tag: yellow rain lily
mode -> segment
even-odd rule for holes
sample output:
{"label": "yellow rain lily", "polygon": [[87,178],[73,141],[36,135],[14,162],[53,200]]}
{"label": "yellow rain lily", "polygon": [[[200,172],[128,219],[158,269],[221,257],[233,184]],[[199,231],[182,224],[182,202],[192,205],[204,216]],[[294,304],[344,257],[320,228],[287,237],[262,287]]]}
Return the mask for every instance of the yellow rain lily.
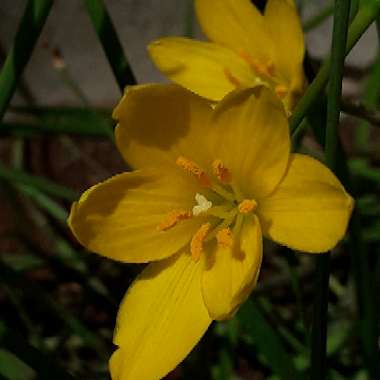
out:
{"label": "yellow rain lily", "polygon": [[213,108],[208,101],[179,86],[154,84],[129,87],[113,114],[118,121],[116,140],[118,148],[125,159],[136,171],[119,174],[87,190],[72,207],[69,224],[76,238],[88,249],[115,260],[130,263],[149,263],[128,290],[119,310],[113,343],[118,346],[109,363],[113,380],[159,379],[177,366],[197,343],[213,320],[230,318],[256,285],[262,258],[262,235],[296,250],[318,253],[331,249],[343,238],[354,202],[330,170],[318,161],[305,155],[291,153],[287,118],[280,100],[266,87],[234,90]]}
{"label": "yellow rain lily", "polygon": [[268,0],[263,14],[248,0],[195,0],[195,6],[199,22],[204,33],[211,42],[203,42],[181,37],[170,37],[157,40],[149,45],[149,52],[155,64],[167,77],[197,94],[213,101],[218,101],[235,88],[262,85],[272,88],[282,100],[289,115],[305,89],[305,82],[302,64],[305,50],[302,26],[293,0]]}

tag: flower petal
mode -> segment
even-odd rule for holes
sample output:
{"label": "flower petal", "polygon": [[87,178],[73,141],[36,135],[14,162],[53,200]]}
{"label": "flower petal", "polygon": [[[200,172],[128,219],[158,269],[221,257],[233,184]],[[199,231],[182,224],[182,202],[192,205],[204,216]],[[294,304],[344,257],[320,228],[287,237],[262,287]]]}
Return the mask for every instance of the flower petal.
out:
{"label": "flower petal", "polygon": [[266,26],[273,41],[277,41],[275,48],[275,60],[278,71],[290,90],[289,94],[291,98],[287,99],[288,108],[292,110],[303,90],[305,80],[303,70],[303,62],[305,50],[304,37],[300,18],[293,0],[268,0],[265,10],[264,16]]}
{"label": "flower petal", "polygon": [[240,56],[232,50],[213,43],[197,41],[185,38],[176,38],[170,37],[155,41],[149,45],[149,52],[154,62],[161,72],[175,82],[194,92],[199,95],[211,100],[218,101],[239,85],[249,85],[254,83],[255,79],[253,72]]}
{"label": "flower petal", "polygon": [[229,318],[234,314],[240,304],[246,300],[256,283],[262,259],[262,238],[260,225],[257,216],[245,221],[241,233],[240,238],[235,236],[235,243],[232,248],[218,246],[214,248],[212,252],[206,252],[205,257],[205,267],[202,277],[202,287],[205,303],[211,318],[218,320]]}
{"label": "flower petal", "polygon": [[203,127],[208,124],[211,113],[211,107],[207,101],[176,85],[151,84],[129,87],[114,112],[114,117],[119,121],[116,130],[116,143],[125,160],[135,168],[153,167],[153,166],[162,168],[175,165],[175,160],[181,155],[192,159],[196,159],[199,164],[203,163],[209,151],[207,143],[209,142],[207,137],[208,129]]}
{"label": "flower petal", "polygon": [[292,154],[287,173],[272,195],[258,201],[258,212],[264,235],[277,242],[294,249],[314,253],[324,252],[333,248],[344,236],[353,206],[353,199],[347,194],[339,181],[329,169],[318,161],[310,157],[299,154]]}
{"label": "flower petal", "polygon": [[238,183],[245,196],[257,199],[270,193],[280,181],[287,168],[290,149],[290,139],[287,119],[282,105],[276,96],[268,89],[264,87],[257,87],[253,89],[237,90],[226,97],[218,104],[214,112],[212,120],[215,135],[215,157],[222,160],[226,167],[230,169],[232,176]]}
{"label": "flower petal", "polygon": [[237,52],[244,52],[250,54],[254,59],[258,59],[264,62],[273,60],[274,52],[274,48],[273,43],[266,31],[264,18],[256,7],[252,4],[250,0],[196,0],[195,4],[198,20],[206,36],[212,41],[228,47]]}
{"label": "flower petal", "polygon": [[188,354],[198,342],[207,329],[211,321],[203,301],[200,283],[200,263],[195,263],[188,254],[181,253],[163,261],[151,264],[142,272],[128,290],[119,310],[114,338],[114,343],[120,347],[113,355],[110,361],[110,369],[113,380],[160,379],[177,366]]}
{"label": "flower petal", "polygon": [[69,220],[69,226],[78,240],[90,250],[113,259],[125,262],[145,262],[162,259],[175,253],[187,243],[202,221],[193,219],[182,221],[168,231],[159,231],[157,227],[170,211],[177,209],[191,210],[194,195],[191,191],[193,181],[187,181],[180,176],[168,175],[161,177],[155,173],[146,171],[126,173],[115,176],[104,182],[93,186],[82,195],[79,201],[73,204]]}

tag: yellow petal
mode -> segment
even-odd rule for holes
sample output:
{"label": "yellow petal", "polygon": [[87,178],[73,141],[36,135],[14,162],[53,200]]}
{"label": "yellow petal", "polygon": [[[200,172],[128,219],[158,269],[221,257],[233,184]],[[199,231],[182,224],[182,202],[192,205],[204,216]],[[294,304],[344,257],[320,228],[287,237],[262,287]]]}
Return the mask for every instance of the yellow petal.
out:
{"label": "yellow petal", "polygon": [[247,89],[235,91],[222,100],[216,107],[212,120],[213,127],[215,134],[215,157],[221,159],[226,167],[230,170],[232,178],[237,181],[246,198],[255,199],[262,197],[270,193],[280,181],[287,168],[290,146],[288,124],[282,105],[279,100],[269,89],[262,87],[257,87],[253,89]]}
{"label": "yellow petal", "polygon": [[[277,42],[275,46],[275,56],[276,68],[287,85],[290,89],[290,97],[298,97],[302,92],[304,85],[304,75],[302,66],[305,52],[304,37],[301,22],[293,0],[268,0],[265,10],[264,16],[266,26],[273,41]],[[289,99],[289,108],[293,108],[297,99]]]}
{"label": "yellow petal", "polygon": [[258,201],[258,211],[264,235],[277,242],[294,249],[314,253],[324,252],[333,248],[344,236],[353,206],[353,199],[347,194],[339,181],[328,168],[313,158],[299,154],[292,154],[287,174],[271,196]]}
{"label": "yellow petal", "polygon": [[113,380],[134,380],[141,379],[148,380],[159,379],[163,377],[183,360],[198,342],[207,329],[211,321],[203,301],[200,282],[201,262],[195,263],[188,254],[182,253],[178,255],[157,263],[150,264],[135,281],[127,292],[119,310],[114,338],[114,343],[120,347],[113,355],[110,362],[110,369]]}
{"label": "yellow petal", "polygon": [[217,101],[241,84],[247,86],[254,84],[255,79],[253,72],[240,56],[232,50],[216,44],[192,40],[185,38],[176,38],[170,37],[155,41],[149,45],[149,52],[154,62],[161,72],[175,82],[183,86],[199,95],[212,100]]}
{"label": "yellow petal", "polygon": [[161,168],[173,165],[179,156],[183,156],[192,159],[199,164],[204,164],[205,156],[209,162],[208,151],[208,129],[203,127],[208,124],[211,113],[211,107],[207,101],[176,85],[150,84],[129,87],[116,108],[113,115],[118,121],[118,126],[116,130],[116,142],[119,149],[126,161],[135,168],[140,168],[156,166]]}
{"label": "yellow petal", "polygon": [[205,267],[202,277],[202,287],[205,303],[211,318],[218,320],[229,318],[234,314],[240,304],[246,300],[256,283],[262,259],[262,239],[260,225],[257,217],[246,220],[243,226],[240,237],[234,237],[234,243],[231,248],[220,246],[214,247],[213,252],[205,252]]}
{"label": "yellow petal", "polygon": [[243,52],[250,54],[252,58],[261,60],[265,62],[273,60],[274,52],[274,48],[273,43],[266,31],[264,18],[256,7],[252,4],[250,0],[196,0],[195,4],[198,20],[206,36],[212,41],[230,48],[238,53]]}
{"label": "yellow petal", "polygon": [[157,227],[172,210],[191,210],[194,194],[190,190],[196,181],[187,181],[180,177],[171,176],[169,172],[163,178],[152,172],[132,172],[117,175],[102,183],[93,186],[82,195],[79,201],[73,204],[69,220],[69,226],[78,240],[87,248],[92,251],[116,260],[127,262],[145,262],[162,259],[175,253],[190,241],[192,235],[199,227],[201,221],[195,219],[182,221],[172,228],[166,231],[159,231]]}

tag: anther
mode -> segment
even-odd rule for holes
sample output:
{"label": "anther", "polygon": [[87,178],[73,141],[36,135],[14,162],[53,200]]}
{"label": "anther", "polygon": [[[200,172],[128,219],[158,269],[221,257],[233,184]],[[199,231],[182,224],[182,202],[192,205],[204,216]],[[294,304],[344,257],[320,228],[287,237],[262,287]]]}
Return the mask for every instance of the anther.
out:
{"label": "anther", "polygon": [[211,225],[209,224],[211,223],[205,223],[199,228],[192,238],[190,245],[191,256],[192,258],[195,262],[199,261],[200,258],[203,251],[203,244]]}
{"label": "anther", "polygon": [[231,174],[229,170],[225,167],[222,161],[217,159],[213,161],[212,166],[214,174],[222,183],[227,184],[231,182]]}
{"label": "anther", "polygon": [[275,92],[280,99],[282,99],[287,95],[289,90],[288,89],[286,86],[282,85],[277,85],[275,88]]}
{"label": "anther", "polygon": [[257,203],[253,200],[245,199],[239,204],[238,208],[240,213],[245,214],[246,214],[256,209],[257,205]]}
{"label": "anther", "polygon": [[165,231],[175,226],[180,221],[189,219],[192,217],[192,213],[188,211],[178,210],[174,210],[169,213],[160,223],[156,228],[160,231]]}
{"label": "anther", "polygon": [[275,69],[273,62],[270,61],[266,64],[265,64],[261,62],[256,59],[253,59],[250,55],[243,51],[240,54],[241,58],[254,70],[257,75],[264,77],[272,77],[274,73],[274,69]]}
{"label": "anther", "polygon": [[195,177],[196,177],[201,184],[202,185],[206,187],[210,186],[210,181],[206,173],[196,164],[192,161],[182,156],[181,156],[177,158],[176,163],[177,165],[194,176]]}
{"label": "anther", "polygon": [[228,228],[224,228],[217,232],[216,238],[219,246],[224,248],[228,248],[232,247],[233,243],[233,238],[231,230],[227,227]]}
{"label": "anther", "polygon": [[241,82],[233,75],[229,69],[225,68],[224,71],[225,76],[226,76],[230,83],[236,87],[239,87],[241,84]]}

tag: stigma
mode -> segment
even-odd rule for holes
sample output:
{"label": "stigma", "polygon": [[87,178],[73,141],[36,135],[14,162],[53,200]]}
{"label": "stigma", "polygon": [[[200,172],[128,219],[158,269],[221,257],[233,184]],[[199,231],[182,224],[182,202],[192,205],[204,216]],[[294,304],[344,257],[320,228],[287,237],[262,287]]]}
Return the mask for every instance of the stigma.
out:
{"label": "stigma", "polygon": [[212,202],[210,201],[204,196],[202,194],[196,193],[195,198],[197,204],[193,207],[192,212],[194,216],[197,216],[203,213],[206,213],[212,206]]}

